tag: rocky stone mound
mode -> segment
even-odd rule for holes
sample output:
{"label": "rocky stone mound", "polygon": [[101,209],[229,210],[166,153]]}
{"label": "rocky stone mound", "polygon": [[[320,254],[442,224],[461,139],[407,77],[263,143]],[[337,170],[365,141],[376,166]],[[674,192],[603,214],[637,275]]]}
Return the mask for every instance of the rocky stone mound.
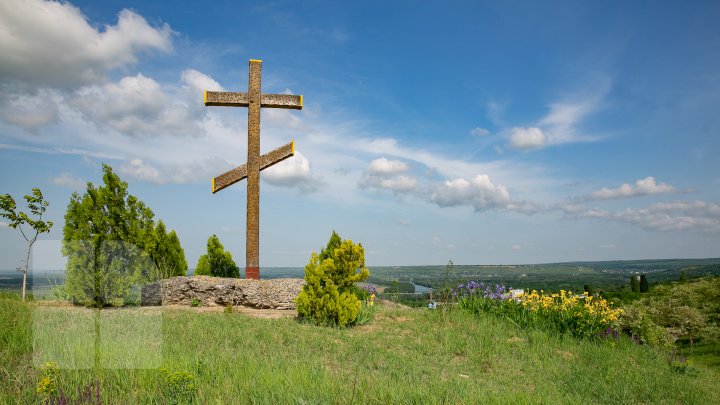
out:
{"label": "rocky stone mound", "polygon": [[146,285],[142,290],[142,305],[190,305],[193,299],[201,301],[203,306],[243,306],[262,309],[296,309],[294,300],[299,294],[305,282],[303,279],[275,279],[259,280],[197,276],[189,277],[179,276]]}

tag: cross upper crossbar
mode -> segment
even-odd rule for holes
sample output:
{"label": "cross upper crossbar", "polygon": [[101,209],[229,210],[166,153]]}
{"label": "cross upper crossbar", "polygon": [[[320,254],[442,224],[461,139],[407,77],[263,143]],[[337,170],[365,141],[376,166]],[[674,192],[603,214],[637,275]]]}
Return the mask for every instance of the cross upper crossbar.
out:
{"label": "cross upper crossbar", "polygon": [[[245,92],[225,92],[205,91],[204,103],[207,106],[249,107],[249,95]],[[271,94],[261,94],[261,108],[268,108],[302,109],[303,105],[303,95]]]}

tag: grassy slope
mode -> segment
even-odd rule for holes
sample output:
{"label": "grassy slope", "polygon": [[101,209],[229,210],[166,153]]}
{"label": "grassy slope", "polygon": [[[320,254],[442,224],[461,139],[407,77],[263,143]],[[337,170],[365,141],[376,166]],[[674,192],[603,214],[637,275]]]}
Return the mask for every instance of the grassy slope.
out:
{"label": "grassy slope", "polygon": [[[162,365],[174,371],[187,370],[195,376],[197,402],[314,403],[474,403],[559,403],[583,402],[598,403],[717,403],[718,374],[703,368],[696,377],[673,373],[663,358],[650,349],[622,341],[615,346],[559,338],[539,331],[524,331],[493,317],[474,317],[461,311],[453,311],[445,318],[440,311],[401,309],[382,307],[373,324],[346,330],[320,328],[286,319],[274,320],[251,318],[240,314],[202,313],[189,309],[165,310],[162,315]],[[0,403],[33,403],[38,370],[31,365],[32,328],[27,319],[28,312],[39,307],[28,307],[12,300],[0,300]],[[60,385],[69,393],[95,379],[100,379],[103,399],[109,403],[162,402],[164,393],[158,370],[88,370],[62,370]]]}

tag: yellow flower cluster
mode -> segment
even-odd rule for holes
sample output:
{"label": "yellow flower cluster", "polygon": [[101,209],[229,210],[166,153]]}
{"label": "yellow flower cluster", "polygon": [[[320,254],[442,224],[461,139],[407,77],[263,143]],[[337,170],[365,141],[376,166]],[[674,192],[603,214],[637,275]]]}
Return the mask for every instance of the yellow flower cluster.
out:
{"label": "yellow flower cluster", "polygon": [[59,368],[57,364],[53,362],[46,362],[41,367],[40,372],[42,376],[38,382],[36,388],[36,392],[43,398],[47,400],[57,392],[57,382],[56,382],[59,372]]}
{"label": "yellow flower cluster", "polygon": [[374,304],[375,294],[371,294],[367,302],[368,307],[369,306],[373,306]]}
{"label": "yellow flower cluster", "polygon": [[542,291],[531,290],[532,291],[519,297],[521,304],[530,311],[549,312],[547,311],[559,312],[565,315],[581,318],[585,317],[589,317],[603,325],[607,325],[617,321],[623,309],[616,309],[612,308],[609,302],[604,299],[591,296],[586,292],[581,295],[576,294],[562,290],[558,293],[546,294]]}

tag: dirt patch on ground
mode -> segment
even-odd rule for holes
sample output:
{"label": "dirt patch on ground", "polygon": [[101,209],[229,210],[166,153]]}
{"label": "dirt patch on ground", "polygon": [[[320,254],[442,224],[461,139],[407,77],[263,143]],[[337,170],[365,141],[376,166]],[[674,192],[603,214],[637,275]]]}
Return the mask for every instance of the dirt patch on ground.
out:
{"label": "dirt patch on ground", "polygon": [[388,308],[407,309],[412,309],[412,308],[406,305],[398,303],[393,302],[393,301],[381,299],[377,299],[376,302]]}
{"label": "dirt patch on ground", "polygon": [[565,359],[569,360],[575,358],[575,356],[573,353],[566,351],[557,350],[556,353],[561,356]]}
{"label": "dirt patch on ground", "polygon": [[50,300],[42,300],[38,301],[34,301],[33,303],[35,306],[46,307],[71,307],[75,306],[70,302],[68,301]]}
{"label": "dirt patch on ground", "polygon": [[[297,310],[259,309],[240,306],[235,306],[233,309],[233,313],[239,313],[258,318],[270,319],[293,318],[297,316]],[[164,309],[193,311],[203,313],[215,312],[217,313],[225,311],[226,307],[216,306],[196,307],[192,307],[181,305],[168,305],[161,307]]]}

